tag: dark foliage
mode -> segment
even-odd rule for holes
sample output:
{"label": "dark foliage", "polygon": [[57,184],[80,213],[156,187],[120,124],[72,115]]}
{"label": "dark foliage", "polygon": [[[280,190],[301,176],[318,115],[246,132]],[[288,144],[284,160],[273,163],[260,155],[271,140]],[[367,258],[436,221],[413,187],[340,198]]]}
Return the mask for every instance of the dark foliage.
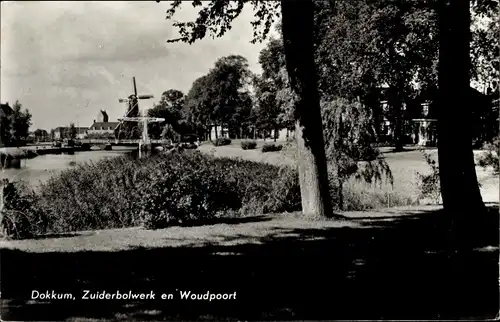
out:
{"label": "dark foliage", "polygon": [[227,145],[231,144],[231,140],[229,138],[221,137],[222,138],[218,138],[212,143],[216,146],[220,146]]}
{"label": "dark foliage", "polygon": [[263,153],[270,152],[281,151],[283,147],[281,146],[283,145],[268,144],[264,144],[262,147],[262,151]]}
{"label": "dark foliage", "polygon": [[16,182],[11,182],[4,179],[0,186],[0,215],[1,221],[0,223],[2,235],[10,238],[17,239],[29,238],[35,235],[39,229],[43,229],[45,226],[39,212],[36,207],[37,196],[26,188],[24,184]]}
{"label": "dark foliage", "polygon": [[429,153],[422,151],[424,157],[426,162],[430,168],[430,172],[425,174],[417,172],[418,184],[419,189],[420,193],[419,199],[429,198],[431,200],[435,203],[439,203],[441,196],[440,187],[439,170],[439,166]]}
{"label": "dark foliage", "polygon": [[500,148],[500,138],[497,137],[492,143],[485,144],[484,150],[486,150],[483,155],[479,158],[478,162],[479,166],[485,168],[492,167],[495,173],[499,173],[500,163],[499,164]]}
{"label": "dark foliage", "polygon": [[257,146],[257,142],[253,140],[244,140],[242,141],[241,142],[241,146],[243,150],[247,150],[256,149]]}

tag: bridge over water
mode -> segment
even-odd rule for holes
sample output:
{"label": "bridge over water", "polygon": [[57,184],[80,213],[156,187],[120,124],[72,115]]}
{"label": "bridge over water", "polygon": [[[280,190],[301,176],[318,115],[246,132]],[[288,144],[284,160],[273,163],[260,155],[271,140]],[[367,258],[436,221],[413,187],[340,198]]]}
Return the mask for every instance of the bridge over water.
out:
{"label": "bridge over water", "polygon": [[[98,145],[105,145],[109,144],[113,146],[138,146],[138,145],[141,140],[139,139],[132,140],[132,139],[109,140],[105,139],[80,139],[82,140],[78,140],[83,144]],[[149,140],[149,142],[153,145],[160,145],[167,144],[171,142],[170,140]]]}

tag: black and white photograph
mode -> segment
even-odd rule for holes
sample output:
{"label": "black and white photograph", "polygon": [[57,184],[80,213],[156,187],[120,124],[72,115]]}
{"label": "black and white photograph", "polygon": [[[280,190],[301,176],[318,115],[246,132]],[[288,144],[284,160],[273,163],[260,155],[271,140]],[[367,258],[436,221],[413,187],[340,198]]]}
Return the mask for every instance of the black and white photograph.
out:
{"label": "black and white photograph", "polygon": [[500,102],[500,5],[498,0],[272,0],[146,1],[1,1],[0,8],[0,320],[4,321],[136,321],[397,320],[494,320],[500,318],[499,232]]}

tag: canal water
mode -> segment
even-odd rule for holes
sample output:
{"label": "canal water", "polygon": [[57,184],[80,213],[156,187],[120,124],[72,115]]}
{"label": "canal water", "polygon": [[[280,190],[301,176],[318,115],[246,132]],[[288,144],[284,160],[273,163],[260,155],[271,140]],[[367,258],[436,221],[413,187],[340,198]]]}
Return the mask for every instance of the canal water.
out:
{"label": "canal water", "polygon": [[12,168],[0,170],[0,179],[5,178],[14,181],[23,180],[31,186],[36,187],[40,181],[45,181],[62,170],[74,167],[75,164],[82,164],[90,161],[95,162],[107,158],[126,155],[134,155],[136,150],[134,147],[113,147],[113,150],[109,151],[100,150],[96,151],[77,152],[72,155],[65,154],[53,155],[40,155],[32,159],[23,159],[21,165],[21,169],[14,169]]}

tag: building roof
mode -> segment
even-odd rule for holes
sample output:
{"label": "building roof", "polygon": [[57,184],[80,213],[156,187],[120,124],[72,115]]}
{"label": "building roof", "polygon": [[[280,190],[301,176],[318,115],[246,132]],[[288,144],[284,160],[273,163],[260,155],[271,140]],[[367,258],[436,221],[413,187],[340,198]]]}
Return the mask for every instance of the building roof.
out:
{"label": "building roof", "polygon": [[116,127],[121,123],[119,122],[94,122],[90,127],[90,129],[94,130],[98,130],[102,127],[105,127],[103,128],[108,129],[110,126],[112,129],[116,129]]}

